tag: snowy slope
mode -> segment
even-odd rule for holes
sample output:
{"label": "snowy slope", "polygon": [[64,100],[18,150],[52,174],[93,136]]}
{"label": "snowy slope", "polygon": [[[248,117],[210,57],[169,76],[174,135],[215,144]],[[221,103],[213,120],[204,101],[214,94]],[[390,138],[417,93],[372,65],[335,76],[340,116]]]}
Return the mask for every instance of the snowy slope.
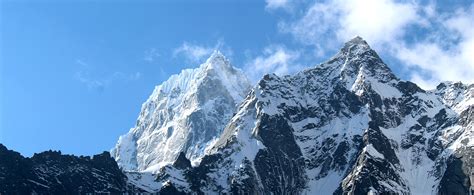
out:
{"label": "snowy slope", "polygon": [[244,98],[250,87],[248,80],[241,71],[233,67],[230,63],[219,51],[215,51],[206,62],[202,64],[199,68],[183,70],[180,74],[171,76],[168,80],[157,86],[148,100],[144,103],[136,125],[130,132],[120,137],[112,153],[121,168],[131,171],[139,171],[156,172],[165,165],[173,163],[181,152],[185,152],[187,157],[197,163],[203,155],[206,146],[218,137],[235,110],[238,103]]}

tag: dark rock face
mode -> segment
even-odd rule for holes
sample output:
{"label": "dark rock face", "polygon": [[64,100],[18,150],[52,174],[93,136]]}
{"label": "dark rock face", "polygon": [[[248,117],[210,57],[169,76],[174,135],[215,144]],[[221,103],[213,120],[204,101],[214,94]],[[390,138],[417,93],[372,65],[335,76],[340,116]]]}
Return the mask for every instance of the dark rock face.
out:
{"label": "dark rock face", "polygon": [[[252,162],[246,159],[243,163],[244,166],[240,169],[237,170],[237,177],[233,176],[229,178],[231,181],[231,191],[230,189],[231,194],[262,194],[262,191],[259,190],[259,186],[258,185],[259,181],[257,180],[257,176],[253,170],[252,167]],[[239,176],[248,176],[245,178],[239,178]]]}
{"label": "dark rock face", "polygon": [[167,184],[169,185],[166,185],[162,188],[161,189],[159,194],[162,195],[186,195],[186,193],[180,191],[175,188],[172,184]]}
{"label": "dark rock face", "polygon": [[49,151],[36,154],[30,158],[25,158],[18,153],[7,149],[6,147],[0,144],[0,194],[31,194],[35,193],[42,194],[74,194],[97,193],[120,193],[131,192],[127,190],[127,179],[108,152],[103,153],[92,157],[78,157],[70,155],[64,155],[59,152],[53,151]]}
{"label": "dark rock face", "polygon": [[[260,120],[261,120],[257,136],[261,138],[262,142],[267,148],[258,151],[254,161],[255,168],[257,173],[261,179],[262,184],[265,191],[273,192],[277,194],[298,194],[305,185],[305,178],[303,169],[304,165],[304,160],[300,150],[294,139],[293,130],[283,118],[277,117],[271,117],[267,115],[263,115]],[[280,177],[275,177],[276,174]]]}
{"label": "dark rock face", "polygon": [[181,152],[178,157],[176,161],[173,164],[173,166],[179,169],[186,169],[191,167],[191,163],[189,159],[187,159],[184,152]]}
{"label": "dark rock face", "polygon": [[439,195],[446,195],[450,194],[463,195],[474,194],[474,186],[471,184],[474,184],[474,146],[470,146],[472,147],[467,147],[462,150],[458,151],[458,153],[451,156],[449,158],[447,161],[446,170],[440,182],[439,191]]}
{"label": "dark rock face", "polygon": [[470,185],[469,182],[469,178],[463,170],[463,162],[460,158],[452,157],[448,162],[447,166],[446,171],[440,183],[440,184],[439,194],[445,195],[452,194],[465,195],[469,194],[469,189],[466,187]]}
{"label": "dark rock face", "polygon": [[190,184],[190,189],[195,192],[202,194],[201,187],[207,183],[208,182],[205,182],[210,180],[207,174],[208,173],[212,171],[214,169],[216,169],[219,164],[223,164],[222,161],[221,155],[216,154],[218,155],[209,155],[204,157],[200,165],[189,170],[184,173],[185,177]]}
{"label": "dark rock face", "polygon": [[[377,157],[369,152],[362,152],[359,156],[356,165],[357,169],[353,169],[342,183],[342,184],[334,194],[366,194],[371,190],[375,190],[379,193],[384,194],[399,194],[399,191],[395,191],[382,183],[393,182],[399,184],[405,190],[400,193],[406,194],[410,194],[406,187],[401,176],[397,173],[397,169],[392,165],[399,165],[399,161],[395,153],[390,144],[390,142],[383,134],[377,126],[371,126],[375,129],[370,129],[364,134],[364,142],[365,146],[370,145],[384,157]],[[371,125],[369,124],[369,129]]]}
{"label": "dark rock face", "polygon": [[27,178],[37,178],[33,171],[32,166],[32,162],[22,156],[18,153],[7,149],[4,145],[0,144],[0,194],[30,194],[32,191],[34,186],[28,182]]}

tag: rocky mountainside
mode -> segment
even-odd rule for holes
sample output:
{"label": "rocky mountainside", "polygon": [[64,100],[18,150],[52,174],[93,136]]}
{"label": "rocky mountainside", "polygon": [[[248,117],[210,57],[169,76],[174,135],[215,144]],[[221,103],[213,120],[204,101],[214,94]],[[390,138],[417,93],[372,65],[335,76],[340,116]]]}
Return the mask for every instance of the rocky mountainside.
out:
{"label": "rocky mountainside", "polygon": [[144,103],[135,127],[131,129],[129,133],[121,137],[111,153],[118,163],[124,170],[154,172],[165,165],[173,163],[182,151],[192,162],[198,163],[205,152],[205,148],[213,143],[219,136],[236,109],[236,105],[241,102],[250,88],[250,84],[242,72],[232,66],[228,60],[219,51],[215,51],[206,62],[202,64],[199,68],[183,70],[180,74],[174,75],[162,84],[156,87],[149,99]]}
{"label": "rocky mountainside", "polygon": [[468,194],[472,184],[474,145],[473,111],[474,107],[474,85],[466,85],[459,83],[441,83],[434,91],[425,91],[413,83],[398,79],[362,38],[356,37],[344,45],[340,52],[326,62],[293,75],[280,77],[272,74],[264,76],[242,102],[217,141],[208,147],[206,154],[197,166],[184,166],[187,159],[179,158],[175,165],[167,165],[158,172],[158,183],[165,184],[162,190],[174,189],[186,193],[210,194],[221,193],[250,194],[451,194]]}
{"label": "rocky mountainside", "polygon": [[56,151],[49,151],[36,154],[30,158],[26,158],[0,144],[0,194],[91,194],[110,193],[115,194],[139,192],[142,191],[128,184],[127,178],[107,151],[103,153],[92,157],[80,157],[69,155],[64,155]]}

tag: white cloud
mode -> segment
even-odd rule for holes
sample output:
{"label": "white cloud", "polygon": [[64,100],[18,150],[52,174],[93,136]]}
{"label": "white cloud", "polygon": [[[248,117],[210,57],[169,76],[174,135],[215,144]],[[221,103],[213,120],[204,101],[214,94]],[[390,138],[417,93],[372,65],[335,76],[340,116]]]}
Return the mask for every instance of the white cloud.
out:
{"label": "white cloud", "polygon": [[[452,81],[462,81],[466,83],[474,83],[474,16],[471,5],[471,11],[460,10],[455,14],[440,21],[441,29],[438,31],[445,31],[442,33],[435,34],[433,39],[422,41],[410,46],[399,46],[396,50],[395,55],[403,62],[409,66],[414,66],[428,72],[428,77],[424,77],[415,72],[412,76],[412,80],[425,88],[434,88],[438,82],[449,80]],[[454,42],[448,40],[455,40]]]}
{"label": "white cloud", "polygon": [[[334,28],[335,30],[338,26],[337,20],[338,16],[338,10],[333,8],[330,4],[316,3],[308,9],[304,15],[299,19],[290,23],[282,22],[279,24],[279,28],[282,32],[286,32],[290,33],[299,41],[304,44],[314,45],[319,48],[320,48],[324,45],[330,48],[331,41],[324,41],[332,38],[336,35],[330,33]],[[336,44],[332,45],[335,46]]]}
{"label": "white cloud", "polygon": [[314,3],[293,21],[284,21],[279,24],[280,30],[293,35],[297,40],[306,45],[312,45],[320,56],[336,49],[344,42],[357,35],[362,36],[377,51],[394,57],[400,61],[402,65],[415,71],[408,78],[426,88],[431,88],[441,81],[448,80],[472,83],[474,76],[474,54],[474,28],[473,5],[466,9],[460,9],[454,13],[439,13],[434,2],[423,4],[417,1],[375,0],[336,0],[334,1],[319,1]]}
{"label": "white cloud", "polygon": [[266,8],[268,9],[272,9],[283,8],[287,7],[289,3],[289,0],[265,0],[266,4]]}
{"label": "white cloud", "polygon": [[278,45],[270,45],[263,50],[263,55],[258,56],[247,62],[244,69],[248,76],[250,80],[255,81],[259,80],[264,74],[273,73],[280,75],[286,75],[294,72],[297,70],[299,70],[303,67],[299,65],[296,62],[299,57],[299,52],[289,50],[282,46]]}
{"label": "white cloud", "polygon": [[216,44],[212,46],[206,46],[185,42],[180,46],[174,50],[173,55],[175,57],[179,56],[183,56],[189,63],[199,63],[203,62],[206,58],[210,56],[214,50],[220,50],[226,57],[231,58],[233,54],[233,52],[231,48],[225,45],[225,42],[222,40],[218,40]]}
{"label": "white cloud", "polygon": [[405,3],[388,0],[337,0],[328,2],[315,2],[299,20],[288,23],[284,22],[280,24],[280,30],[291,33],[299,40],[306,44],[316,45],[318,47],[333,47],[358,35],[364,37],[370,44],[381,44],[393,41],[404,35],[404,28],[411,24],[421,22],[417,13],[417,5],[412,3]]}
{"label": "white cloud", "polygon": [[368,41],[373,44],[377,44],[390,43],[395,41],[405,34],[405,30],[407,26],[418,22],[420,17],[417,13],[417,5],[410,3],[396,2],[392,0],[354,0],[352,1],[338,1],[336,6],[342,8],[340,22],[341,27],[337,32],[337,36],[342,40],[347,40],[357,35],[364,37]]}
{"label": "white cloud", "polygon": [[182,55],[190,61],[193,62],[197,62],[201,61],[204,57],[208,56],[213,52],[213,48],[211,47],[205,47],[184,42],[182,45],[174,50],[173,55],[174,56]]}

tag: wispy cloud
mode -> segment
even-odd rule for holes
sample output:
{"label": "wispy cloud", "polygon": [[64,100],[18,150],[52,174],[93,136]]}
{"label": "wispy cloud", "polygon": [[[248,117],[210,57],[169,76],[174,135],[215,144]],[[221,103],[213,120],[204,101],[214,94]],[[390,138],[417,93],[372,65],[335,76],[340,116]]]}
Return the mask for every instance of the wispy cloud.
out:
{"label": "wispy cloud", "polygon": [[90,89],[95,89],[99,91],[103,91],[105,89],[105,85],[107,84],[106,80],[100,79],[92,78],[88,72],[84,71],[79,71],[75,73],[74,78],[76,79],[87,86]]}
{"label": "wispy cloud", "polygon": [[117,71],[106,75],[101,77],[95,76],[92,72],[92,67],[87,63],[81,60],[76,60],[76,64],[80,65],[80,70],[75,73],[74,76],[75,79],[84,84],[90,89],[97,90],[101,92],[105,90],[111,84],[116,81],[134,81],[139,79],[143,76],[140,72],[130,73],[125,73]]}
{"label": "wispy cloud", "polygon": [[290,3],[289,0],[265,0],[266,4],[266,8],[269,9],[288,8],[286,7],[289,6]]}
{"label": "wispy cloud", "polygon": [[173,57],[183,56],[189,63],[199,63],[204,61],[204,59],[210,56],[214,50],[219,50],[226,55],[226,57],[230,58],[233,54],[233,52],[231,48],[225,45],[225,42],[222,40],[218,40],[216,44],[211,46],[207,45],[192,44],[192,43],[185,42],[177,48],[175,49],[173,53]]}
{"label": "wispy cloud", "polygon": [[270,45],[263,50],[262,55],[256,57],[248,61],[245,66],[244,69],[248,76],[250,80],[254,82],[260,79],[264,74],[273,73],[280,75],[286,75],[294,72],[297,70],[299,70],[303,67],[296,62],[299,57],[299,52],[286,49],[286,48],[280,45]]}
{"label": "wispy cloud", "polygon": [[205,47],[198,45],[191,44],[186,42],[184,42],[181,46],[174,50],[173,55],[175,56],[182,55],[189,60],[193,62],[197,62],[199,61],[206,56],[210,55],[212,53],[213,49],[212,47]]}
{"label": "wispy cloud", "polygon": [[325,50],[332,48],[349,39],[358,35],[363,37],[373,45],[379,46],[379,44],[383,44],[397,40],[405,34],[405,30],[407,26],[419,22],[420,18],[417,12],[417,4],[397,2],[390,0],[349,0],[347,1],[337,0],[335,1],[319,1],[313,4],[305,11],[303,15],[296,20],[292,21],[282,21],[279,25],[281,31],[292,34],[298,40],[302,43],[316,46],[316,48]]}
{"label": "wispy cloud", "polygon": [[386,53],[398,59],[405,68],[415,67],[420,72],[412,71],[411,79],[426,88],[431,88],[441,81],[446,80],[459,80],[470,83],[474,82],[474,61],[472,53],[474,53],[474,27],[474,7],[472,3],[468,6],[463,6],[454,12],[443,12],[436,8],[436,4],[431,0],[428,4],[414,1],[375,0],[337,0],[333,1],[316,1],[300,15],[295,16],[295,20],[281,21],[279,25],[281,32],[292,34],[300,43],[312,46],[322,56],[338,47],[342,43],[357,35],[361,36],[369,42],[377,51]]}
{"label": "wispy cloud", "polygon": [[144,55],[143,60],[145,60],[145,61],[150,63],[156,61],[157,58],[161,56],[161,55],[156,48],[151,48],[147,50],[146,50]]}

